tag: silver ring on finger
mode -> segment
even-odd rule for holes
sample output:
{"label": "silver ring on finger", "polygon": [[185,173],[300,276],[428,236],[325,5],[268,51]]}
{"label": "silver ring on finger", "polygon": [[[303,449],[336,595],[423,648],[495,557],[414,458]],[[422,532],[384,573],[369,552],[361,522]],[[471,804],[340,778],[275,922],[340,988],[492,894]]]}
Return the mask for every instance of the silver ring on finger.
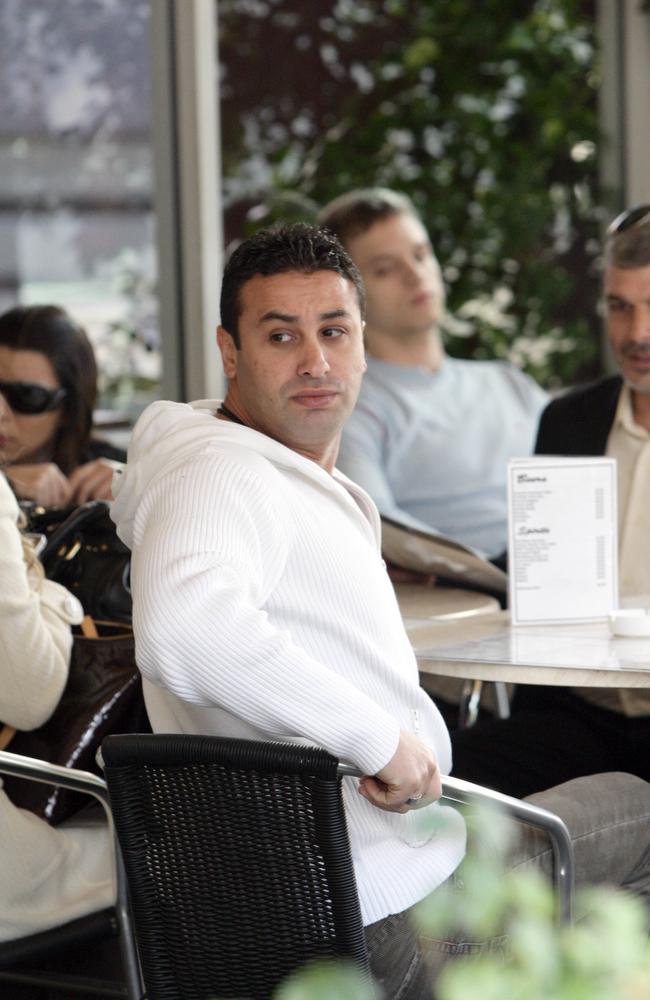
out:
{"label": "silver ring on finger", "polygon": [[415,806],[419,803],[424,794],[420,793],[410,797],[406,799],[405,804],[408,806]]}

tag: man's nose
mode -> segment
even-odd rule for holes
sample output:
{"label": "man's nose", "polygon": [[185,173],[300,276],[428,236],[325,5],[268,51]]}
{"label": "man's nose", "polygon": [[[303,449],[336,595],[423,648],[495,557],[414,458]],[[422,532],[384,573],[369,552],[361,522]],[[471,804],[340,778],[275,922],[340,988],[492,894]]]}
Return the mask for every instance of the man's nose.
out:
{"label": "man's nose", "polygon": [[420,269],[416,263],[412,262],[404,263],[404,274],[405,282],[410,286],[418,286],[421,282],[421,276]]}
{"label": "man's nose", "polygon": [[309,341],[304,344],[303,355],[298,370],[298,374],[302,376],[309,376],[313,378],[321,378],[329,372],[330,366],[322,342],[318,341]]}
{"label": "man's nose", "polygon": [[647,304],[636,305],[633,311],[631,329],[631,336],[634,341],[641,341],[650,342],[650,308]]}

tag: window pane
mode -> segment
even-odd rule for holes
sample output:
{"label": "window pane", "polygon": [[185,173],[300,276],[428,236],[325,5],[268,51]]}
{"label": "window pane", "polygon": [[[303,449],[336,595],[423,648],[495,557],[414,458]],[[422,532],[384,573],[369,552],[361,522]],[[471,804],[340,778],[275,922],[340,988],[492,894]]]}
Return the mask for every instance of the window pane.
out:
{"label": "window pane", "polygon": [[64,306],[86,327],[97,352],[102,404],[134,412],[156,394],[160,373],[153,210],[148,31],[151,4],[126,0],[3,0],[0,13],[0,310],[19,302],[25,304],[52,302]]}

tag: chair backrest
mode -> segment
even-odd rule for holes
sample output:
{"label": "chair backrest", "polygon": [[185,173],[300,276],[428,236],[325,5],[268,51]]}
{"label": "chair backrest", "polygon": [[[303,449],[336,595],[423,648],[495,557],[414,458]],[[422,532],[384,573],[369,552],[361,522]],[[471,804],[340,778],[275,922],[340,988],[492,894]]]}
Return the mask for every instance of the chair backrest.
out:
{"label": "chair backrest", "polygon": [[144,980],[149,1000],[201,1000],[230,997],[266,998],[289,973],[313,957],[346,957],[354,960],[367,972],[367,956],[337,769],[338,760],[320,749],[198,736],[130,735],[108,737],[101,748],[117,836],[123,853]]}

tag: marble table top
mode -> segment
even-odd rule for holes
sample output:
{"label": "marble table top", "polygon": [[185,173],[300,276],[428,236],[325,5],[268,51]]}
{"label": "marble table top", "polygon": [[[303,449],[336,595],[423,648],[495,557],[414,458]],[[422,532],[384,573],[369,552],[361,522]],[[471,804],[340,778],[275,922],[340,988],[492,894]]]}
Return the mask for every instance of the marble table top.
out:
{"label": "marble table top", "polygon": [[433,619],[427,623],[416,619],[406,620],[405,625],[416,654],[421,673],[482,680],[563,686],[650,687],[650,638],[624,638],[611,636],[607,622],[583,624],[511,626],[508,611],[497,611],[454,621]]}

